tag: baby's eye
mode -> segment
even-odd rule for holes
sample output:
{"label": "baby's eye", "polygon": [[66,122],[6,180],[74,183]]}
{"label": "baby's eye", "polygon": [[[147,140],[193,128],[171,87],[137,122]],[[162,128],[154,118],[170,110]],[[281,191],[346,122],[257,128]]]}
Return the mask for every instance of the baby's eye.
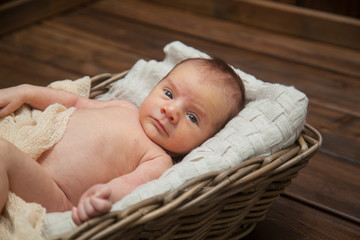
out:
{"label": "baby's eye", "polygon": [[168,90],[163,91],[165,92],[165,95],[171,99],[173,99],[173,97],[172,93]]}
{"label": "baby's eye", "polygon": [[191,122],[196,123],[194,124],[198,124],[198,121],[195,115],[193,114],[187,114],[187,115]]}

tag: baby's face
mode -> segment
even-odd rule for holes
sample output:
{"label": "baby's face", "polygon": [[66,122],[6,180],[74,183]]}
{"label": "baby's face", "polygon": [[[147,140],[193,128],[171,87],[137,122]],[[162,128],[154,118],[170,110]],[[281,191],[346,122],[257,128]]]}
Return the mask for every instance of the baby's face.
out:
{"label": "baby's face", "polygon": [[194,148],[198,146],[215,133],[224,122],[228,113],[228,109],[226,109],[226,97],[220,89],[212,84],[208,84],[204,83],[204,78],[197,67],[190,62],[186,62],[179,65],[166,77],[156,86],[144,101],[140,108],[140,122],[146,134],[151,140],[170,152],[175,154],[186,154]]}

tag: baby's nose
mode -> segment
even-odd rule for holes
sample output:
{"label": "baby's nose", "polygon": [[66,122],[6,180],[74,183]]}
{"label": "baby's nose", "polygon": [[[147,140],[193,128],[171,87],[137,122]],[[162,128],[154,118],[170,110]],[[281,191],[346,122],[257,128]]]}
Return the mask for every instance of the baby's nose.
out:
{"label": "baby's nose", "polygon": [[166,104],[168,105],[163,105],[161,108],[161,113],[166,115],[165,116],[169,119],[170,122],[175,123],[179,120],[180,116],[179,107],[175,104]]}

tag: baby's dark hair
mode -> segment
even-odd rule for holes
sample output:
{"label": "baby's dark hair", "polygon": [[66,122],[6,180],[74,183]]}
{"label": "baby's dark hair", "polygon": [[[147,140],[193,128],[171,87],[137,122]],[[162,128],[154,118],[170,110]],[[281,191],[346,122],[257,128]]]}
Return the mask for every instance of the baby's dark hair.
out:
{"label": "baby's dark hair", "polygon": [[237,85],[241,93],[241,97],[239,106],[238,111],[238,112],[244,108],[245,104],[245,87],[242,80],[235,72],[232,67],[231,67],[222,59],[217,57],[213,57],[213,58],[207,60],[209,64],[213,65],[213,68],[221,71],[225,74],[229,74],[231,77],[231,79],[233,79]]}
{"label": "baby's dark hair", "polygon": [[[203,58],[190,58],[183,61],[179,64],[189,61],[194,61],[194,63],[198,63],[207,68],[210,72],[211,76],[210,76],[211,80],[217,80],[221,85],[225,91],[231,88],[231,93],[229,96],[229,100],[233,103],[235,102],[234,108],[230,111],[226,122],[235,116],[244,108],[245,104],[245,87],[242,80],[235,72],[233,68],[228,65],[225,61],[218,57],[214,57],[209,59]],[[221,73],[216,75],[216,77],[211,77],[215,74],[212,73]]]}

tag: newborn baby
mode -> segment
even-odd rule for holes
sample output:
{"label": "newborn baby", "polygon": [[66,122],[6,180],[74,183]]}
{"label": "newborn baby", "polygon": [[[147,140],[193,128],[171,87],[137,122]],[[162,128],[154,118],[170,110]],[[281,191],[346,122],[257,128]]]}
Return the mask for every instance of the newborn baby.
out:
{"label": "newborn baby", "polygon": [[0,90],[0,117],[10,114],[25,103],[37,109],[42,110],[55,103],[76,108],[70,119],[62,139],[50,149],[46,151],[35,161],[8,141],[0,138],[0,208],[3,209],[7,199],[8,191],[12,191],[26,201],[39,203],[50,212],[72,210],[72,218],[76,224],[80,224],[90,218],[109,211],[112,203],[118,201],[138,186],[156,178],[173,165],[173,159],[181,157],[211,137],[244,107],[245,92],[242,81],[228,65],[220,59],[205,59],[196,58],[185,60],[174,67],[154,88],[139,108],[130,102],[118,100],[104,101],[83,98],[65,91],[29,85],[22,85]]}

